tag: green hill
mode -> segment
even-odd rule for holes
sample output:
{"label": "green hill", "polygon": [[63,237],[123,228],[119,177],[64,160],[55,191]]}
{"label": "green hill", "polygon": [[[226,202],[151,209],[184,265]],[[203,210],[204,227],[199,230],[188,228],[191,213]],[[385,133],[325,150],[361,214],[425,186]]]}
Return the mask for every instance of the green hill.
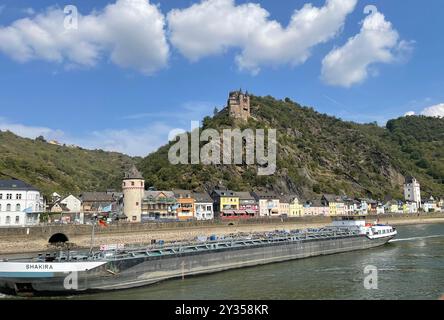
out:
{"label": "green hill", "polygon": [[256,166],[238,165],[171,165],[168,160],[169,145],[164,146],[141,161],[139,165],[147,181],[147,186],[154,186],[159,189],[184,188],[208,190],[217,185],[222,185],[235,190],[246,190],[263,187],[283,193],[294,192],[305,197],[310,197],[324,193],[346,194],[352,196],[368,196],[381,199],[388,195],[402,199],[402,186],[405,175],[414,175],[420,182],[425,194],[432,193],[439,196],[444,196],[444,119],[421,117],[405,117],[389,121],[386,129],[373,124],[359,124],[345,121],[317,112],[311,108],[303,107],[289,99],[277,100],[269,96],[265,97],[251,96],[252,115],[247,124],[238,123],[229,117],[226,108],[212,118],[208,117],[203,120],[203,128],[214,128],[220,132],[224,128],[277,128],[278,152],[276,173],[271,176],[257,176]]}
{"label": "green hill", "polygon": [[130,157],[122,154],[97,150],[87,150],[77,147],[51,145],[40,139],[33,140],[19,137],[12,133],[0,131],[0,178],[15,178],[23,180],[39,188],[47,195],[55,191],[59,193],[71,193],[76,194],[82,191],[106,190],[113,188],[119,189],[124,170],[135,160]]}
{"label": "green hill", "polygon": [[117,153],[48,144],[40,139],[33,140],[19,137],[9,132],[0,132],[0,178],[15,177],[34,185],[48,194],[56,191],[60,193],[77,193],[83,191],[98,191],[112,188],[119,189],[124,170],[135,162],[146,178],[146,185],[162,189],[180,188],[210,191],[215,186],[222,185],[235,190],[250,190],[261,187],[285,193],[296,193],[307,198],[326,193],[346,194],[352,196],[367,196],[381,199],[388,195],[402,199],[402,186],[405,175],[413,175],[420,181],[424,195],[444,196],[444,119],[417,116],[405,117],[389,121],[386,129],[373,124],[359,124],[345,121],[320,113],[309,107],[303,107],[289,99],[277,100],[269,96],[261,97],[251,96],[252,116],[247,123],[240,123],[230,118],[226,108],[213,117],[206,117],[203,121],[203,129],[212,128],[220,131],[225,128],[277,128],[278,152],[276,174],[269,176],[258,176],[256,165],[171,165],[168,160],[168,144],[142,159]]}

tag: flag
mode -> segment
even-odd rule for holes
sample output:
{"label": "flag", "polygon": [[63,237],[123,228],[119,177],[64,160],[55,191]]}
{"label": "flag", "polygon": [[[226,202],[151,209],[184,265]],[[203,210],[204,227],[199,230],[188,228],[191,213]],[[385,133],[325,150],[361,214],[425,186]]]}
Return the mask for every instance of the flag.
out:
{"label": "flag", "polygon": [[107,222],[101,219],[99,219],[98,222],[99,226],[106,227],[108,226]]}

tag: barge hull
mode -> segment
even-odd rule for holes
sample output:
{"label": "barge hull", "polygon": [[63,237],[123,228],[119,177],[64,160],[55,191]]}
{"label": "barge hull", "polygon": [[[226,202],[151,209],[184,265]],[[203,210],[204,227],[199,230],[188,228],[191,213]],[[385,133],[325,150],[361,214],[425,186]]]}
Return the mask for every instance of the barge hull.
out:
{"label": "barge hull", "polygon": [[105,264],[92,270],[80,272],[75,275],[76,287],[70,290],[66,289],[66,273],[55,273],[50,277],[28,278],[0,278],[0,292],[18,294],[22,291],[36,295],[47,295],[76,294],[84,292],[94,292],[134,288],[151,284],[169,279],[219,272],[231,269],[249,267],[304,258],[367,249],[384,245],[393,237],[387,237],[375,239],[370,239],[365,236],[353,236],[341,238],[286,242],[246,248],[245,247],[221,249],[205,252],[190,252],[182,254],[136,257],[119,260],[109,261]]}

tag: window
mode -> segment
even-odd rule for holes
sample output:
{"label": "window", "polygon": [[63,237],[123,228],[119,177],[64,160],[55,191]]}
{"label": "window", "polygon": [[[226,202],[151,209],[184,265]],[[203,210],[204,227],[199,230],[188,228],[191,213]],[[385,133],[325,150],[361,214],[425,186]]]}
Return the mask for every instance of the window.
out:
{"label": "window", "polygon": [[7,198],[8,200],[12,199],[12,194],[7,194]]}
{"label": "window", "polygon": [[19,224],[20,222],[20,218],[21,217],[17,216],[15,218],[15,224]]}
{"label": "window", "polygon": [[133,187],[135,185],[134,181],[132,181],[131,184]]}
{"label": "window", "polygon": [[11,204],[7,204],[6,209],[6,211],[11,211]]}
{"label": "window", "polygon": [[0,194],[0,200],[4,199],[3,198],[3,194],[1,192]]}
{"label": "window", "polygon": [[212,210],[212,206],[210,205],[206,207],[207,212],[208,211],[211,211]]}
{"label": "window", "polygon": [[2,205],[0,203],[0,213],[2,210]]}
{"label": "window", "polygon": [[10,224],[10,216],[7,216],[6,219],[5,223],[8,224]]}
{"label": "window", "polygon": [[16,204],[16,211],[21,211],[21,207],[20,204]]}
{"label": "window", "polygon": [[143,188],[143,180],[140,184]]}
{"label": "window", "polygon": [[127,185],[125,184],[127,183],[123,182],[123,186]]}
{"label": "window", "polygon": [[22,194],[16,194],[16,200],[21,200],[22,198]]}
{"label": "window", "polygon": [[136,202],[136,206],[139,206],[139,202]]}
{"label": "window", "polygon": [[137,221],[137,216],[132,216],[132,221]]}

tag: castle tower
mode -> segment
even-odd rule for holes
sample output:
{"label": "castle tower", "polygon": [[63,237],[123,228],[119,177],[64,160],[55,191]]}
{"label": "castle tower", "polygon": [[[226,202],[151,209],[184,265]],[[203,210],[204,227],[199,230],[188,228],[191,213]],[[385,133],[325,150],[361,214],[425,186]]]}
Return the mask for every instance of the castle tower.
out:
{"label": "castle tower", "polygon": [[420,186],[419,182],[413,177],[409,176],[405,178],[404,189],[404,196],[406,201],[409,201],[417,203],[417,207],[420,208],[421,206],[421,201]]}
{"label": "castle tower", "polygon": [[134,165],[132,166],[128,172],[126,172],[122,183],[122,187],[124,198],[124,214],[128,217],[128,221],[133,222],[141,222],[142,206],[142,201],[144,194],[144,184],[145,182],[141,174]]}
{"label": "castle tower", "polygon": [[229,109],[229,113],[231,117],[236,119],[240,119],[246,122],[250,116],[250,97],[247,92],[243,94],[242,89],[238,91],[229,92],[229,96],[228,100],[227,105]]}

